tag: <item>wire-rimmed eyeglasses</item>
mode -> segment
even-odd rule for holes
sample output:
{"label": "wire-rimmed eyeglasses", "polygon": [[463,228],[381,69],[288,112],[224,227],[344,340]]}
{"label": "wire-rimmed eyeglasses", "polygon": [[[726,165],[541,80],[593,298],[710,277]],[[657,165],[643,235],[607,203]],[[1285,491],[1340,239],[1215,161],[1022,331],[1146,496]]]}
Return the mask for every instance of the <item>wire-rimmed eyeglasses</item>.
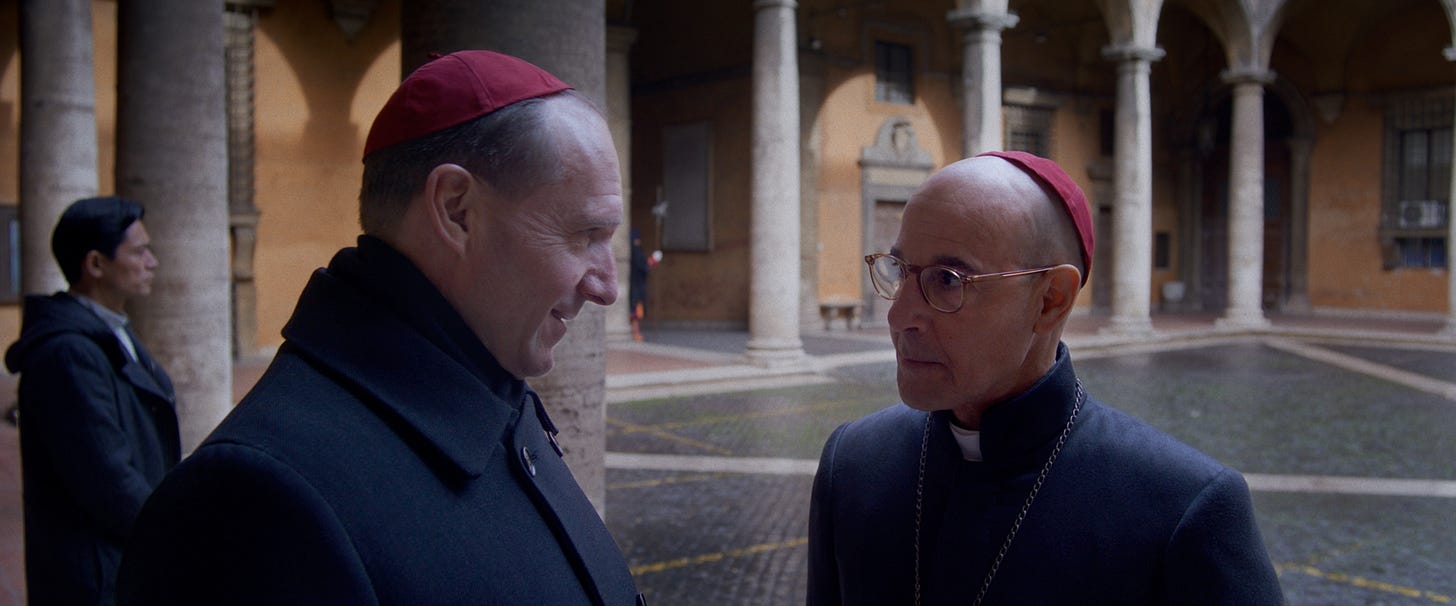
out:
{"label": "wire-rimmed eyeglasses", "polygon": [[893,301],[899,297],[907,275],[917,274],[921,294],[930,306],[941,312],[954,313],[964,305],[966,287],[975,283],[1036,274],[1052,270],[1054,266],[981,274],[966,274],[946,266],[936,265],[921,266],[910,264],[899,258],[889,254],[880,253],[866,256],[865,261],[869,267],[872,284],[878,295],[885,299]]}

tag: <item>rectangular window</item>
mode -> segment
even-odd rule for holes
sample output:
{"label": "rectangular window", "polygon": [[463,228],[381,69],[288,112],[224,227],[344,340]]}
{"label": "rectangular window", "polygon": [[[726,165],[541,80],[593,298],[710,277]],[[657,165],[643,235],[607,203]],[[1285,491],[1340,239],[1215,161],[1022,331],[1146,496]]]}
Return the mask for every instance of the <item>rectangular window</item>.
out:
{"label": "rectangular window", "polygon": [[1390,104],[1386,114],[1382,214],[1380,237],[1386,269],[1448,267],[1446,231],[1450,216],[1450,195],[1452,162],[1452,103],[1448,95],[1398,97]]}
{"label": "rectangular window", "polygon": [[663,186],[660,199],[654,203],[661,206],[662,248],[668,251],[688,251],[703,252],[711,250],[711,167],[712,125],[709,121],[665,126],[663,132]]}
{"label": "rectangular window", "polygon": [[876,90],[876,100],[880,102],[906,104],[914,104],[913,73],[913,65],[911,49],[906,45],[880,41],[875,41]]}
{"label": "rectangular window", "polygon": [[21,291],[20,226],[16,205],[0,205],[0,303],[17,303],[20,299]]}
{"label": "rectangular window", "polygon": [[1443,238],[1396,238],[1396,245],[1401,267],[1424,268],[1437,268],[1446,266],[1446,257],[1445,242]]}
{"label": "rectangular window", "polygon": [[1154,270],[1167,270],[1171,268],[1171,238],[1168,232],[1162,231],[1155,233],[1154,248]]}
{"label": "rectangular window", "polygon": [[1007,105],[1003,107],[1005,118],[1004,122],[1006,149],[1027,152],[1044,157],[1049,157],[1051,151],[1052,125],[1054,114],[1054,108],[1048,107],[1017,105]]}

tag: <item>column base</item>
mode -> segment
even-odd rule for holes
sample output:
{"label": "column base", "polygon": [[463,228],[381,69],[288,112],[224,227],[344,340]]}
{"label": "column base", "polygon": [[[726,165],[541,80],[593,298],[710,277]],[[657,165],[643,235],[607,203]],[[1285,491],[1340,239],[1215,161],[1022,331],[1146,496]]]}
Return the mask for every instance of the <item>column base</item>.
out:
{"label": "column base", "polygon": [[756,366],[779,369],[802,366],[808,368],[807,357],[803,349],[801,338],[759,338],[748,340],[745,355]]}
{"label": "column base", "polygon": [[1098,331],[1098,335],[1129,337],[1146,337],[1155,335],[1156,331],[1152,326],[1150,318],[1146,316],[1128,316],[1120,317],[1114,316],[1110,321],[1109,325],[1102,328]]}
{"label": "column base", "polygon": [[1235,331],[1246,330],[1259,330],[1268,328],[1270,323],[1261,310],[1228,310],[1224,316],[1217,319],[1214,324],[1215,328],[1225,330]]}
{"label": "column base", "polygon": [[1282,311],[1297,314],[1309,314],[1313,312],[1313,308],[1307,296],[1303,294],[1297,293],[1291,295],[1282,307]]}
{"label": "column base", "polygon": [[605,332],[604,339],[606,343],[613,344],[631,342],[635,340],[630,326],[623,329],[619,329],[615,328],[609,329]]}
{"label": "column base", "polygon": [[1445,326],[1439,334],[1452,340],[1456,340],[1456,318],[1449,318]]}

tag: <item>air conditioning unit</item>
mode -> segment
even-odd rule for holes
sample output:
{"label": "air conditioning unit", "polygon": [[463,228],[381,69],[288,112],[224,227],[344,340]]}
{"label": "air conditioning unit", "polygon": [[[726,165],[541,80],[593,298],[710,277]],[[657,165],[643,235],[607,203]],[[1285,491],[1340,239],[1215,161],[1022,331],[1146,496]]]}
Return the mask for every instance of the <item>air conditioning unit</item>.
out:
{"label": "air conditioning unit", "polygon": [[1399,228],[1438,228],[1445,225],[1447,210],[1445,201],[1439,200],[1408,200],[1400,202],[1398,224]]}

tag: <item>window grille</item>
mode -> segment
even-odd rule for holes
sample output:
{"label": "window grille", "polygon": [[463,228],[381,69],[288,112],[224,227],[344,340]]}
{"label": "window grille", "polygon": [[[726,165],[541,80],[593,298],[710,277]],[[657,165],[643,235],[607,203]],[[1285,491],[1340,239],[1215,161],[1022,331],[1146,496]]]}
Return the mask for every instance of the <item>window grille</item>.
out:
{"label": "window grille", "polygon": [[875,41],[876,83],[876,100],[880,102],[904,104],[913,104],[915,100],[913,84],[913,57],[909,46],[889,42]]}
{"label": "window grille", "polygon": [[1383,161],[1382,214],[1379,236],[1386,269],[1448,267],[1446,232],[1449,221],[1453,139],[1452,122],[1453,105],[1450,92],[1436,94],[1400,96],[1392,99],[1386,110]]}

